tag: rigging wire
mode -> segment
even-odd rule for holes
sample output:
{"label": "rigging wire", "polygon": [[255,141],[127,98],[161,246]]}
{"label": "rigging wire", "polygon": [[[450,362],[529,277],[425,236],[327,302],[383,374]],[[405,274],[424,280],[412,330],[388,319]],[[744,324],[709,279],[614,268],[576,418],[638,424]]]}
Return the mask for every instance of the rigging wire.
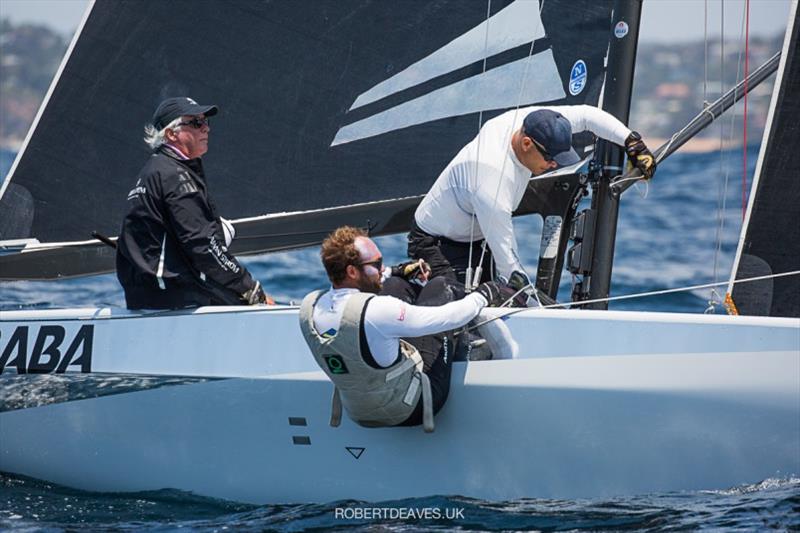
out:
{"label": "rigging wire", "polygon": [[[555,309],[575,306],[580,307],[587,304],[603,302],[626,300],[704,289],[713,286],[726,285],[728,281],[722,282],[660,290],[574,302],[545,305],[535,308],[514,308],[505,313],[490,318],[482,322],[470,326],[467,330],[471,331],[492,321],[506,318],[524,311],[540,309]],[[206,315],[226,313],[232,313],[236,314],[258,312],[281,312],[289,308],[294,310],[300,307],[293,302],[276,306],[261,305],[257,306],[238,306],[234,309],[224,306],[217,308],[205,308],[202,314]],[[174,314],[176,310],[155,310],[140,312],[134,315],[102,316],[104,317],[88,316],[84,318],[101,318],[105,320],[128,320],[141,317],[166,316]],[[733,284],[745,283],[785,277],[796,275],[800,275],[800,270],[781,273],[734,280]],[[523,288],[516,294],[522,293]],[[456,335],[462,333],[457,331]]]}
{"label": "rigging wire", "polygon": [[[605,302],[628,300],[684,292],[688,292],[726,285],[730,282],[726,281],[668,289],[662,289],[653,291],[586,300],[575,302],[556,303],[535,308],[515,308],[506,313],[501,314],[476,324],[470,326],[468,330],[473,330],[495,320],[501,320],[524,311],[540,309],[554,309],[565,308],[574,306],[579,308],[584,305]],[[785,277],[800,275],[800,270],[797,270],[780,273],[733,280],[732,284],[747,283]]]}
{"label": "rigging wire", "polygon": [[[715,241],[715,249],[713,263],[713,278],[715,282],[719,279],[718,267],[721,254],[725,223],[725,215],[727,208],[727,198],[730,180],[730,166],[727,162],[731,154],[724,150],[725,145],[724,132],[724,122],[720,121],[720,141],[719,145],[720,161],[720,174],[721,178],[718,187],[717,225]],[[720,92],[724,93],[725,70],[724,35],[724,0],[720,0],[721,15],[720,24]],[[742,68],[742,43],[746,39],[745,30],[745,14],[744,12],[740,27],[739,50],[737,61],[737,67],[734,85],[739,82]],[[721,300],[720,296],[716,289],[712,288],[705,313],[714,313]],[[735,134],[735,113],[731,113],[729,131],[728,146],[732,145]]]}
{"label": "rigging wire", "polygon": [[[470,231],[470,245],[467,268],[465,276],[465,289],[468,294],[472,289],[472,249],[474,240],[475,214],[473,213],[471,218]],[[486,72],[488,45],[489,29],[491,14],[491,0],[487,1],[486,26],[482,70],[482,74]],[[475,175],[477,176],[479,168],[480,149],[481,141],[480,131],[483,124],[482,120],[483,110],[479,111],[478,123],[477,144],[476,149],[478,153],[475,163]],[[482,275],[477,273],[476,277],[478,281]]]}
{"label": "rigging wire", "polygon": [[704,0],[704,72],[703,95],[703,109],[708,108],[709,104],[707,96],[708,76],[708,0]]}
{"label": "rigging wire", "polygon": [[[529,61],[533,54],[536,39],[532,39],[529,51],[520,84],[516,106],[515,106],[512,124],[516,123],[518,113],[527,81],[531,62]],[[500,175],[494,197],[492,207],[492,215],[489,220],[487,226],[491,227],[496,214],[496,206],[502,182],[502,178],[508,158],[504,158],[503,163],[500,169]],[[477,273],[481,270],[485,256],[487,247],[487,242],[484,238],[476,272]],[[533,28],[533,35],[535,35],[541,21],[541,16],[546,0],[542,0],[539,9],[539,18],[536,27]],[[470,241],[469,253],[471,258],[473,251],[473,241]],[[474,284],[478,284],[479,277],[477,275]],[[509,134],[513,135],[513,127]],[[476,215],[473,212],[473,221]],[[477,156],[480,157],[480,152]]]}
{"label": "rigging wire", "polygon": [[743,122],[743,163],[742,186],[742,220],[744,223],[747,202],[746,198],[747,168],[747,126],[748,104],[748,82],[747,78],[749,63],[749,24],[750,0],[745,0],[745,53],[744,66],[744,92],[743,105],[744,109]]}
{"label": "rigging wire", "polygon": [[[712,278],[714,282],[718,282],[718,267],[724,223],[724,218],[728,181],[728,176],[725,171],[724,138],[724,121],[719,121],[719,178],[717,184],[717,205],[716,216],[717,220],[713,261]],[[724,72],[724,0],[720,0],[721,13],[720,18],[720,95],[724,94],[725,85]],[[706,315],[716,313],[716,308],[720,303],[720,297],[715,288],[711,288],[708,301],[708,306],[705,311]]]}

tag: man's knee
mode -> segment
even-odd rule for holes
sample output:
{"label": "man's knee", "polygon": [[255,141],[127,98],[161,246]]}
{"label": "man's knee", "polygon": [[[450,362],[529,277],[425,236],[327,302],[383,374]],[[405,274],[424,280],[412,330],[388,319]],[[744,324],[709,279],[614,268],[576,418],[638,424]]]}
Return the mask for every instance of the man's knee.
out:
{"label": "man's knee", "polygon": [[422,290],[417,301],[417,305],[432,306],[442,305],[457,299],[457,292],[454,285],[456,282],[445,277],[435,277],[430,280]]}

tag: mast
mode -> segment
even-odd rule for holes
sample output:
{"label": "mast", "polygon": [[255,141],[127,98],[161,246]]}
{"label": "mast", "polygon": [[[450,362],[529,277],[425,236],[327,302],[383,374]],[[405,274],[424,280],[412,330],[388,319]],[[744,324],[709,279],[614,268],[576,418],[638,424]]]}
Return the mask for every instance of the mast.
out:
{"label": "mast", "polygon": [[[594,217],[593,253],[591,260],[591,268],[585,276],[581,293],[572,297],[596,299],[605,298],[609,296],[619,207],[619,193],[611,188],[611,180],[623,172],[624,150],[612,143],[601,140],[598,144],[598,160],[602,165],[593,172],[591,213],[584,213],[585,222]],[[608,63],[602,108],[624,123],[628,122],[637,48],[641,8],[641,0],[616,0],[611,21],[616,35],[611,41],[608,53]],[[607,309],[607,303],[603,302],[586,306],[595,309]],[[620,37],[624,27],[622,23],[627,24],[627,32]],[[583,228],[591,228],[591,223],[584,223]],[[584,258],[583,263],[588,266],[588,258]]]}

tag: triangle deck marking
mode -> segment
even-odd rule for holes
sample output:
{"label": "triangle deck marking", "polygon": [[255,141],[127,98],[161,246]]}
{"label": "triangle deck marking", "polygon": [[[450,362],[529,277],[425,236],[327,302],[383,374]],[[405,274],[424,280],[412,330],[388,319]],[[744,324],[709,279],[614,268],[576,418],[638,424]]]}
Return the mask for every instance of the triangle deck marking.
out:
{"label": "triangle deck marking", "polygon": [[365,450],[365,448],[361,447],[346,447],[346,449],[355,459],[359,459],[362,454]]}

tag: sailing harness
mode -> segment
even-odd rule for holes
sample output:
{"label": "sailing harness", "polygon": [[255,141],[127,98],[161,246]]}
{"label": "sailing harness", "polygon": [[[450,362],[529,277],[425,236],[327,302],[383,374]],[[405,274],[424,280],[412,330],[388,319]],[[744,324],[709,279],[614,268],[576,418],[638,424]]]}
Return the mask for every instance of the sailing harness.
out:
{"label": "sailing harness", "polygon": [[366,342],[362,342],[364,317],[367,306],[374,294],[356,293],[349,296],[336,334],[329,337],[322,336],[314,329],[313,310],[323,291],[314,291],[305,297],[300,307],[299,316],[302,333],[317,363],[334,384],[330,425],[337,428],[340,424],[343,403],[349,417],[363,427],[386,427],[401,424],[411,416],[420,401],[422,405],[424,431],[434,432],[433,401],[429,377],[423,371],[423,361],[418,349],[400,338],[399,354],[395,362],[387,368],[381,368],[373,361]]}

